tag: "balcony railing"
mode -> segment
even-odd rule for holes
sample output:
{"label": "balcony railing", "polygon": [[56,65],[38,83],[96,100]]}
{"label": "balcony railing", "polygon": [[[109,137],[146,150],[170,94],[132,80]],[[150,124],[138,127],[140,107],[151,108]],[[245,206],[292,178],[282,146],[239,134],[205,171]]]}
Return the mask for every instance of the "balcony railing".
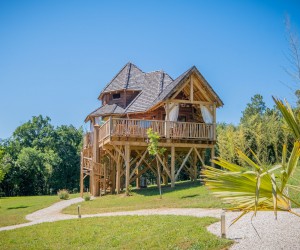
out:
{"label": "balcony railing", "polygon": [[213,140],[215,140],[215,124],[198,123],[190,122],[177,122],[157,120],[150,120],[130,119],[114,118],[110,118],[100,127],[99,132],[99,140],[102,141],[108,137],[112,136],[123,137],[128,137],[147,138],[147,131],[150,127],[154,132],[158,132],[161,138],[186,139]]}

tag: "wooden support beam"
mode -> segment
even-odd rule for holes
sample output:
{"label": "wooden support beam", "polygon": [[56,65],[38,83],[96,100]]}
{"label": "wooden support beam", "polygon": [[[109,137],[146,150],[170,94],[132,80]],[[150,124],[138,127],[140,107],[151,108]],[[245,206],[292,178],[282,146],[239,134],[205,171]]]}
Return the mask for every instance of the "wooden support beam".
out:
{"label": "wooden support beam", "polygon": [[187,104],[204,105],[210,105],[213,103],[211,102],[202,101],[198,101],[192,100],[194,101],[188,100],[174,99],[170,100],[173,102],[171,103]]}
{"label": "wooden support beam", "polygon": [[111,159],[115,161],[116,163],[117,160],[115,156],[114,156],[112,152],[111,153],[109,149],[106,149],[106,152],[110,155]]}
{"label": "wooden support beam", "polygon": [[[160,147],[171,147],[173,146],[177,148],[192,148],[190,147],[199,148],[211,148],[215,145],[211,144],[205,144],[189,143],[185,143],[167,142],[159,142],[158,145]],[[119,146],[123,146],[129,143],[131,147],[138,146],[138,147],[142,146],[147,147],[148,145],[146,142],[142,141],[129,141],[131,142],[125,141],[113,141],[112,140],[111,145]]]}
{"label": "wooden support beam", "polygon": [[195,147],[194,149],[198,157],[201,162],[202,166],[205,166],[204,160],[203,160],[198,151]]}
{"label": "wooden support beam", "polygon": [[171,178],[170,176],[171,182],[171,187],[174,188],[175,186],[175,148],[173,145],[171,148]]}
{"label": "wooden support beam", "polygon": [[[155,170],[151,165],[152,164],[150,164],[144,160],[143,161],[147,166],[154,174],[156,176],[157,176],[157,172]],[[155,158],[154,159],[155,161]]]}
{"label": "wooden support beam", "polygon": [[83,179],[84,181],[83,164],[84,164],[83,161],[83,152],[81,152],[80,171],[80,196],[83,197],[84,184]]}
{"label": "wooden support beam", "polygon": [[193,85],[194,86],[193,80],[193,76],[191,76],[190,85],[190,101],[193,102],[194,100],[194,92],[193,94],[194,91]]}
{"label": "wooden support beam", "polygon": [[197,179],[198,172],[197,169],[197,155],[194,151],[193,158],[193,165],[192,163],[193,170],[193,181],[196,181]]}
{"label": "wooden support beam", "polygon": [[173,94],[171,99],[173,103],[173,99],[176,98],[177,95],[186,87],[187,81],[174,93],[176,94]]}
{"label": "wooden support beam", "polygon": [[121,181],[121,158],[118,152],[116,152],[117,156],[116,167],[116,191],[118,195],[120,193]]}
{"label": "wooden support beam", "polygon": [[186,162],[193,149],[194,148],[191,148],[183,161],[175,176],[175,181],[176,181],[179,175],[179,174]]}
{"label": "wooden support beam", "polygon": [[138,162],[135,167],[132,171],[131,175],[130,173],[130,178],[132,178],[135,173],[135,172],[138,168],[145,157],[148,151],[146,150],[148,149],[146,149]]}
{"label": "wooden support beam", "polygon": [[111,187],[111,193],[113,194],[115,193],[116,185],[116,165],[114,161],[110,158],[109,159],[110,168],[111,172],[111,176],[110,176],[112,184]]}
{"label": "wooden support beam", "polygon": [[[120,149],[116,146],[114,145],[116,144],[112,144],[113,147],[119,154],[124,160],[125,162],[125,158],[126,158],[124,154],[121,150],[122,149]],[[125,145],[126,146],[128,143],[125,144]]]}
{"label": "wooden support beam", "polygon": [[[107,164],[104,164],[103,167],[103,179],[104,177],[103,184],[103,191],[105,195],[106,193],[106,189],[107,189],[106,185],[107,175]],[[100,177],[101,179],[101,176]]]}
{"label": "wooden support beam", "polygon": [[165,134],[166,138],[170,138],[170,121],[169,123],[170,119],[169,114],[170,112],[169,107],[170,103],[168,102],[166,102],[165,107],[166,112],[166,116],[165,121],[166,119],[165,126]]}
{"label": "wooden support beam", "polygon": [[212,103],[212,99],[208,96],[206,91],[205,90],[200,84],[199,82],[195,81],[194,82],[194,83],[198,88],[203,96],[210,102]]}
{"label": "wooden support beam", "polygon": [[127,144],[125,146],[125,160],[124,158],[125,162],[126,170],[125,181],[126,195],[129,196],[129,192],[130,176],[130,146],[131,145]]}
{"label": "wooden support beam", "polygon": [[164,163],[159,155],[157,153],[156,157],[159,161],[163,167],[164,170],[171,179],[171,175],[169,169],[168,170],[167,166],[164,165]]}
{"label": "wooden support beam", "polygon": [[136,171],[135,175],[136,173],[136,188],[139,189],[140,189],[140,177],[139,173],[140,171],[137,167]]}
{"label": "wooden support beam", "polygon": [[99,196],[100,192],[100,186],[99,182],[97,182],[95,174],[96,173],[100,170],[97,168],[101,167],[96,163],[99,163],[100,162],[98,142],[99,138],[99,125],[94,125],[93,144],[93,151],[92,164],[92,168],[90,176],[90,191],[93,196]]}

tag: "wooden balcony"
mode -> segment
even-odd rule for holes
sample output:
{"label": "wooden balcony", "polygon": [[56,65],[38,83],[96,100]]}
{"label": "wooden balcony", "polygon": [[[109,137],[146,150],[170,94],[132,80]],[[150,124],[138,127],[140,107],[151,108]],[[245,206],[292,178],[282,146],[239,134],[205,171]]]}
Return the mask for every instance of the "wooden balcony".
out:
{"label": "wooden balcony", "polygon": [[177,122],[157,120],[145,120],[131,119],[111,118],[104,123],[99,129],[99,141],[100,143],[107,139],[113,137],[126,138],[147,138],[147,131],[150,127],[154,132],[158,132],[158,133],[162,139],[174,139],[178,140],[182,139],[187,140],[189,139],[194,140],[211,141],[215,141],[215,124],[198,123],[188,122]]}

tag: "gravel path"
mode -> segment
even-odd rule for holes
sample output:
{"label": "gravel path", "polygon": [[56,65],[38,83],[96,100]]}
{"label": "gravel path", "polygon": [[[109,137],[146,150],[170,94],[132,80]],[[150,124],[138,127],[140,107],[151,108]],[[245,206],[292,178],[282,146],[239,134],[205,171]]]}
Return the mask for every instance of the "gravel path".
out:
{"label": "gravel path", "polygon": [[[252,224],[251,226],[251,218],[253,213],[244,216],[232,226],[228,228],[232,220],[240,214],[235,212],[226,212],[226,233],[227,238],[235,240],[237,243],[233,245],[230,249],[235,250],[239,249],[272,250],[282,249],[287,250],[300,250],[300,218],[287,212],[278,212],[278,217],[275,221],[274,212],[262,212],[258,212],[256,217],[253,217]],[[220,222],[212,224],[208,228],[208,230],[220,237]],[[295,209],[294,212],[300,213],[300,209]],[[259,237],[253,227],[255,227],[259,235]]]}
{"label": "gravel path", "polygon": [[[248,214],[242,218],[232,226],[228,228],[231,221],[240,214],[237,212],[226,212],[226,228],[227,238],[235,240],[237,243],[231,247],[232,250],[241,249],[252,249],[277,250],[281,249],[288,250],[300,250],[300,218],[286,212],[278,212],[278,219],[275,220],[273,212],[258,212],[257,216],[253,218],[252,222],[260,237],[257,234],[251,224],[251,218],[252,214]],[[30,222],[22,224],[9,226],[0,228],[0,231],[9,230],[33,225],[45,222],[50,222],[78,218],[77,215],[62,214],[61,211],[65,208],[73,204],[78,203],[83,201],[82,197],[58,202],[47,208],[39,210],[26,216],[26,219],[32,221]],[[82,218],[115,216],[132,215],[185,215],[199,217],[207,217],[205,216],[220,218],[222,210],[218,209],[183,208],[166,208],[164,209],[149,209],[132,211],[116,212],[86,215],[82,215]],[[220,236],[220,222],[212,224],[208,228],[208,230],[218,236]],[[300,213],[300,209],[296,209],[295,212]]]}

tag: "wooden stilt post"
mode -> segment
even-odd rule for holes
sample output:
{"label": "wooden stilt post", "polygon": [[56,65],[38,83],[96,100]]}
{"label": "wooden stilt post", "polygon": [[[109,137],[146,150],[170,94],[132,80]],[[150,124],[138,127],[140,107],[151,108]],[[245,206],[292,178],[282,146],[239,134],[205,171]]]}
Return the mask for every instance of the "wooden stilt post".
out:
{"label": "wooden stilt post", "polygon": [[194,152],[193,157],[193,181],[196,181],[197,179],[198,172],[197,171],[197,156],[196,152]]}
{"label": "wooden stilt post", "polygon": [[160,163],[157,157],[156,157],[157,173],[157,185],[159,189],[160,197],[160,199],[162,199],[162,195],[161,184],[161,170]]}
{"label": "wooden stilt post", "polygon": [[116,191],[118,195],[120,192],[121,176],[121,161],[119,153],[117,156],[116,169]]}
{"label": "wooden stilt post", "polygon": [[[163,183],[164,185],[168,185],[168,175],[164,172],[163,174],[162,172]],[[168,165],[168,161],[167,163],[168,156],[167,152],[165,152],[163,160],[164,164],[167,168],[169,168]]]}
{"label": "wooden stilt post", "polygon": [[136,174],[138,177],[136,179],[136,188],[139,189],[140,189],[140,179],[139,174],[139,170],[137,167]]}
{"label": "wooden stilt post", "polygon": [[130,146],[131,145],[127,144],[125,146],[125,168],[126,166],[125,173],[125,182],[126,194],[127,196],[129,195],[129,191],[130,175]]}
{"label": "wooden stilt post", "polygon": [[111,187],[111,193],[113,194],[115,193],[116,185],[116,165],[111,157],[108,159],[110,159],[110,163],[108,164],[110,164],[111,174],[111,184],[112,182]]}
{"label": "wooden stilt post", "polygon": [[171,146],[171,186],[172,188],[175,187],[175,147],[173,146]]}
{"label": "wooden stilt post", "polygon": [[100,158],[99,143],[98,145],[99,139],[99,125],[95,124],[97,125],[94,125],[93,145],[93,158],[92,156],[93,164],[93,169],[90,177],[90,181],[92,180],[91,190],[92,195],[97,196],[99,196],[100,192],[100,184],[95,174],[95,172],[98,173],[100,173],[100,169],[98,169],[100,166],[101,165],[96,163],[100,163]]}
{"label": "wooden stilt post", "polygon": [[107,173],[107,163],[104,163],[102,167],[103,167],[103,179],[104,177],[103,184],[103,190],[104,194],[106,194],[106,190],[107,186],[106,188]]}
{"label": "wooden stilt post", "polygon": [[83,157],[83,152],[81,152],[81,157],[80,172],[80,196],[83,197],[83,191],[84,187],[83,176],[84,178],[83,173],[84,175],[83,170],[83,163],[84,165],[83,160],[84,162]]}

